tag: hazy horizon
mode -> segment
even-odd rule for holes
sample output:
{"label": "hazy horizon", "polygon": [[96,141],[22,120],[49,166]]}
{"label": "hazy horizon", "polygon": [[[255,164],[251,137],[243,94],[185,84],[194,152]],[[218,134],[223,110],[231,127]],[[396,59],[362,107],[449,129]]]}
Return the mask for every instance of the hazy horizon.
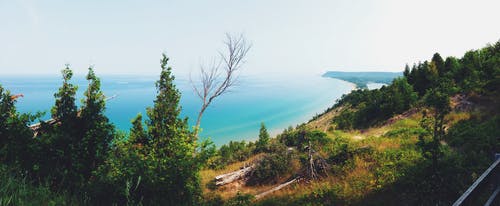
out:
{"label": "hazy horizon", "polygon": [[21,0],[13,1],[0,0],[0,74],[42,74],[57,75],[67,62],[77,74],[84,74],[89,65],[94,65],[97,73],[101,75],[157,75],[159,71],[159,60],[163,51],[167,53],[176,76],[183,77],[198,69],[200,63],[208,61],[222,49],[225,33],[242,34],[253,44],[242,74],[252,76],[266,75],[275,76],[284,74],[299,75],[307,73],[319,75],[329,70],[348,71],[402,71],[406,63],[411,64],[431,58],[430,54],[438,52],[443,56],[460,56],[468,50],[479,48],[499,40],[500,28],[493,26],[500,17],[496,9],[500,7],[500,2],[487,0],[475,1],[431,1],[405,2],[388,0],[372,2],[334,1],[252,1],[246,2],[223,0],[196,3],[180,1],[159,2],[153,1],[92,1],[78,2]]}

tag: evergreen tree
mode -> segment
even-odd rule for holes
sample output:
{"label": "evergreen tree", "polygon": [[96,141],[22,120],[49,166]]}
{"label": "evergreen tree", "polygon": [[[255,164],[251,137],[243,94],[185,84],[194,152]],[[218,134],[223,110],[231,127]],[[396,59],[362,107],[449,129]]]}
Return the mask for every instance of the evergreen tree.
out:
{"label": "evergreen tree", "polygon": [[81,139],[80,123],[77,117],[77,107],[75,101],[77,86],[73,85],[70,81],[73,75],[72,71],[67,64],[66,68],[61,71],[63,80],[63,85],[59,88],[58,92],[54,94],[55,99],[55,104],[51,111],[54,120],[57,124],[42,124],[42,133],[40,137],[41,149],[39,156],[44,156],[47,158],[40,158],[39,163],[40,169],[38,176],[50,178],[52,182],[58,186],[74,186],[82,182],[83,180],[77,170],[79,162],[79,146]]}
{"label": "evergreen tree", "polygon": [[63,83],[62,87],[60,87],[58,91],[54,96],[56,98],[55,105],[51,110],[52,118],[60,120],[61,124],[65,127],[65,130],[70,130],[72,129],[67,127],[73,127],[72,123],[74,123],[77,115],[77,107],[75,101],[75,97],[78,87],[70,83],[70,81],[73,75],[72,71],[69,67],[69,65],[66,65],[66,68],[61,71],[63,79]]}
{"label": "evergreen tree", "polygon": [[131,130],[129,138],[117,139],[110,156],[97,172],[99,178],[94,184],[96,189],[92,191],[92,196],[100,201],[99,203],[124,205],[125,204],[164,205],[196,205],[200,203],[201,197],[201,190],[198,172],[215,151],[215,147],[207,141],[201,142],[200,146],[196,148],[196,142],[193,141],[192,134],[189,130],[186,117],[182,120],[179,116],[181,109],[179,105],[180,93],[175,86],[171,68],[167,66],[168,58],[163,54],[160,79],[156,83],[157,94],[153,107],[147,108],[148,117],[145,124],[148,129],[144,130],[142,123],[142,115],[138,115],[132,122],[133,126]]}
{"label": "evergreen tree", "polygon": [[438,72],[439,76],[443,76],[445,72],[448,72],[444,69],[446,69],[444,61],[440,55],[439,53],[435,53],[432,58],[431,61],[436,67],[436,68]]}
{"label": "evergreen tree", "polygon": [[85,98],[82,102],[83,104],[81,113],[82,131],[83,136],[79,146],[79,152],[81,155],[79,158],[79,169],[84,178],[89,178],[91,174],[98,166],[104,162],[110,149],[110,145],[114,135],[114,126],[110,123],[108,118],[104,115],[105,107],[105,97],[100,88],[100,80],[94,73],[93,68],[89,68],[86,78],[88,81],[88,87],[84,94]]}
{"label": "evergreen tree", "polygon": [[467,92],[473,91],[478,92],[478,89],[482,87],[484,83],[480,78],[482,75],[483,65],[485,62],[480,52],[472,50],[465,53],[464,57],[462,58],[460,62],[462,66],[458,79],[463,81],[460,81],[462,89],[463,89]]}
{"label": "evergreen tree", "polygon": [[408,78],[410,75],[410,68],[408,64],[407,65],[406,63],[405,68],[403,73],[404,77]]}
{"label": "evergreen tree", "polygon": [[444,64],[445,70],[452,78],[456,76],[459,72],[460,68],[460,65],[457,59],[453,57],[447,57]]}
{"label": "evergreen tree", "polygon": [[145,131],[143,127],[142,118],[142,114],[139,113],[132,121],[132,127],[130,130],[130,142],[133,144],[139,144],[143,146],[147,145],[149,144],[149,140]]}
{"label": "evergreen tree", "polygon": [[11,93],[0,85],[0,163],[5,163],[23,170],[23,171],[31,169],[32,165],[32,154],[31,147],[33,143],[33,133],[26,125],[33,120],[36,116],[28,114],[21,114],[16,111],[15,104],[15,99],[11,98]]}
{"label": "evergreen tree", "polygon": [[398,78],[394,79],[392,83],[388,88],[391,91],[387,94],[385,99],[390,102],[390,106],[387,110],[391,110],[390,115],[394,114],[401,113],[407,110],[417,101],[418,95],[413,91],[413,87],[406,81],[406,78]]}
{"label": "evergreen tree", "polygon": [[412,68],[408,77],[407,78],[408,83],[415,86],[413,87],[416,89],[415,87],[417,75],[418,75],[417,72],[418,72],[417,69],[418,69],[416,64],[415,63],[412,67]]}
{"label": "evergreen tree", "polygon": [[256,144],[256,148],[257,152],[262,152],[267,151],[268,146],[270,137],[268,132],[266,128],[264,123],[261,123],[260,131],[259,134],[259,138]]}
{"label": "evergreen tree", "polygon": [[160,79],[156,83],[157,94],[153,107],[147,109],[149,120],[147,121],[148,133],[151,138],[150,155],[152,158],[151,164],[154,169],[154,175],[153,180],[156,186],[152,189],[160,205],[176,205],[180,204],[193,205],[197,203],[200,199],[201,192],[199,183],[198,172],[201,166],[194,153],[197,143],[192,141],[192,134],[188,128],[187,119],[181,119],[178,117],[181,109],[179,105],[180,93],[176,88],[174,84],[174,78],[171,67],[167,67],[168,59],[164,53],[161,62],[161,72]]}

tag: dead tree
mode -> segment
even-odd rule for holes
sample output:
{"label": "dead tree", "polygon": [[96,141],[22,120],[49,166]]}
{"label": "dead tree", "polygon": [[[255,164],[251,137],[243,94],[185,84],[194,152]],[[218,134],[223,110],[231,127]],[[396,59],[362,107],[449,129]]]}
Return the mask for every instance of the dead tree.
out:
{"label": "dead tree", "polygon": [[314,180],[312,179],[317,179],[317,176],[314,159],[313,155],[314,153],[313,149],[312,149],[310,141],[309,140],[308,151],[308,157],[309,163],[308,161],[307,175],[309,179]]}
{"label": "dead tree", "polygon": [[243,35],[233,36],[229,34],[226,34],[226,40],[224,43],[227,49],[223,52],[219,52],[219,58],[213,61],[211,65],[204,65],[200,66],[199,83],[195,85],[190,75],[190,81],[196,94],[202,100],[202,105],[199,112],[194,130],[194,141],[197,141],[201,119],[205,111],[214,99],[228,92],[230,88],[234,86],[238,78],[238,72],[245,61],[244,60],[251,46],[246,40]]}
{"label": "dead tree", "polygon": [[[313,149],[310,141],[309,140],[309,144],[306,148],[308,151],[308,160],[307,165],[303,174],[305,173],[305,177],[310,180],[314,180],[319,178],[321,174],[323,176],[328,176],[328,168],[330,167],[326,160],[322,157]],[[316,158],[313,157],[316,155]]]}

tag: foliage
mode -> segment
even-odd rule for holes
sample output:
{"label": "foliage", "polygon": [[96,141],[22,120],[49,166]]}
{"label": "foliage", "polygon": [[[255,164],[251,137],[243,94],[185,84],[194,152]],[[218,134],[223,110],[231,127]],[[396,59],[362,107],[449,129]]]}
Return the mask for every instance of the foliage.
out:
{"label": "foliage", "polygon": [[327,153],[329,154],[328,160],[331,164],[335,166],[344,165],[348,160],[352,158],[355,153],[354,149],[352,145],[348,139],[340,137],[336,137],[328,147],[327,149]]}
{"label": "foliage", "polygon": [[264,152],[268,150],[267,146],[269,143],[269,139],[270,137],[264,124],[265,123],[261,123],[261,125],[259,133],[259,138],[257,142],[256,143],[256,152]]}
{"label": "foliage", "polygon": [[[198,142],[188,127],[187,119],[180,118],[180,93],[175,86],[171,68],[167,66],[168,58],[163,54],[160,79],[156,82],[157,94],[153,107],[147,109],[147,117],[144,121],[140,113],[133,121],[129,135],[116,130],[105,115],[105,98],[100,87],[100,80],[90,67],[87,77],[88,84],[80,109],[75,105],[77,86],[71,83],[72,73],[68,66],[62,70],[62,85],[54,96],[55,104],[51,111],[53,121],[41,122],[41,128],[35,133],[27,126],[41,115],[19,113],[9,91],[0,86],[0,205],[76,205],[80,204],[131,205],[190,205],[204,204],[253,205],[252,196],[239,194],[225,202],[219,196],[203,203],[198,171],[210,160],[209,167],[219,168],[231,163],[245,160],[257,152],[264,152],[263,158],[250,176],[249,185],[274,183],[290,176],[298,158],[306,158],[307,147],[311,144],[317,155],[326,157],[329,174],[335,175],[328,184],[311,185],[311,189],[290,197],[273,197],[256,204],[270,205],[319,205],[324,204],[395,205],[404,202],[411,205],[448,205],[460,195],[492,161],[492,155],[500,149],[498,136],[500,121],[498,114],[498,94],[500,82],[500,41],[481,49],[468,51],[462,58],[448,57],[444,59],[437,53],[428,61],[405,67],[404,76],[393,80],[392,84],[373,90],[356,90],[342,97],[332,109],[341,110],[331,123],[338,128],[348,130],[363,129],[379,125],[384,121],[417,105],[424,115],[419,124],[401,121],[386,127],[389,131],[361,139],[354,141],[344,137],[346,133],[331,130],[328,134],[310,129],[305,125],[287,129],[275,139],[270,139],[266,128],[262,123],[258,143],[230,142],[216,151],[210,141]],[[472,113],[453,125],[447,121],[451,112],[450,97],[458,92],[490,100],[482,106],[491,108],[487,114],[479,107],[478,113]]]}
{"label": "foliage", "polygon": [[315,130],[310,130],[305,127],[305,125],[301,125],[294,129],[290,127],[286,129],[280,134],[277,137],[278,141],[289,147],[296,147],[301,150],[308,146],[310,141],[314,145],[322,145],[329,141],[325,133]]}
{"label": "foliage", "polygon": [[398,78],[393,80],[392,84],[388,86],[383,86],[382,88],[373,90],[357,90],[343,97],[338,104],[349,104],[353,108],[342,110],[340,114],[331,121],[340,129],[352,129],[365,128],[371,126],[396,114],[402,113],[414,105],[417,99],[417,95],[413,91],[413,87],[407,82],[405,78]]}
{"label": "foliage", "polygon": [[10,171],[4,166],[0,164],[0,182],[3,184],[0,184],[0,205],[4,206],[29,205],[47,205],[51,206],[60,205],[79,205],[83,204],[75,198],[66,194],[53,193],[48,185],[40,185],[36,186],[31,183],[26,177],[22,177],[14,175],[11,175],[12,171]]}
{"label": "foliage", "polygon": [[238,192],[236,196],[227,201],[224,205],[225,206],[250,206],[254,197],[251,195],[247,194],[243,194],[240,192]]}
{"label": "foliage", "polygon": [[287,173],[290,169],[291,158],[291,154],[287,152],[286,148],[283,144],[277,152],[271,153],[266,153],[254,170],[252,172],[249,179],[248,184],[252,185],[275,183]]}
{"label": "foliage", "polygon": [[11,94],[0,85],[0,163],[8,164],[14,167],[21,169],[23,171],[31,169],[32,164],[34,147],[33,146],[33,132],[25,126],[41,115],[22,114],[16,111],[15,105],[15,100],[11,98]]}
{"label": "foliage", "polygon": [[172,67],[167,67],[168,59],[164,54],[161,63],[161,70],[160,80],[156,81],[157,95],[153,107],[147,109],[148,120],[146,122],[147,130],[142,129],[142,119],[140,115],[133,120],[133,126],[130,133],[132,137],[128,140],[124,139],[117,144],[112,156],[100,170],[100,179],[95,183],[98,187],[111,189],[112,196],[109,191],[100,191],[107,194],[97,193],[98,199],[112,203],[116,202],[122,204],[135,204],[139,203],[149,205],[153,204],[166,205],[195,205],[201,201],[201,193],[198,172],[214,151],[213,145],[205,141],[198,147],[188,127],[187,120],[179,118],[181,108],[179,107],[180,93],[173,83]]}
{"label": "foliage", "polygon": [[498,80],[500,76],[500,40],[493,45],[488,45],[481,49],[468,51],[462,58],[458,59],[454,57],[447,57],[443,64],[442,59],[436,52],[431,62],[418,63],[420,64],[414,66],[410,72],[405,72],[405,76],[410,84],[414,86],[415,90],[422,96],[426,93],[427,89],[434,87],[438,81],[438,78],[446,77],[447,79],[451,80],[458,86],[459,90],[466,93],[471,92],[486,93],[496,91],[498,91]]}
{"label": "foliage", "polygon": [[222,145],[217,151],[215,155],[210,159],[208,163],[208,167],[212,169],[222,169],[227,165],[235,162],[247,160],[251,156],[255,150],[255,144],[251,142],[247,142],[243,140],[244,141],[231,141],[227,144]]}
{"label": "foliage", "polygon": [[488,162],[493,155],[500,150],[500,143],[498,134],[500,134],[500,116],[497,115],[489,119],[483,120],[476,118],[459,121],[449,129],[444,139],[446,140],[449,145],[460,149],[461,152],[467,156],[470,161],[483,161]]}
{"label": "foliage", "polygon": [[131,122],[132,123],[132,127],[130,131],[130,135],[129,139],[130,143],[136,145],[147,146],[150,140],[149,140],[146,132],[144,129],[143,125],[142,114],[139,113]]}
{"label": "foliage", "polygon": [[103,164],[107,157],[110,149],[111,142],[115,135],[115,131],[114,126],[110,123],[108,118],[104,115],[105,107],[105,98],[100,88],[100,79],[95,74],[92,68],[90,68],[86,77],[88,81],[88,87],[84,94],[86,98],[82,102],[83,106],[82,107],[80,116],[81,128],[81,140],[76,152],[79,152],[79,158],[76,160],[80,167],[78,169],[78,173],[84,176],[84,180],[90,178],[92,172],[96,170],[98,166]]}

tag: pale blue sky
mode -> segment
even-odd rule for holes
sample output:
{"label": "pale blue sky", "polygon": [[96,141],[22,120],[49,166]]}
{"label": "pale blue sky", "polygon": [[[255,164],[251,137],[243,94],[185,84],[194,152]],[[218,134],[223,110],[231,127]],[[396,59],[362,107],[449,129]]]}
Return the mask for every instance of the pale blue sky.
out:
{"label": "pale blue sky", "polygon": [[127,0],[105,1],[94,0],[80,1],[54,0],[0,0],[0,74],[56,74],[69,62],[77,73],[84,73],[89,64],[93,64],[99,74],[158,74],[160,53],[165,51],[170,58],[176,74],[182,76],[198,68],[200,62],[213,56],[221,49],[225,33],[243,33],[253,45],[243,74],[250,75],[292,73],[296,74],[309,73],[320,74],[327,70],[363,71],[372,70],[401,71],[405,64],[429,59],[436,50],[444,56],[461,56],[466,50],[478,48],[500,39],[500,0],[451,1],[422,0],[416,1],[387,0],[381,1],[328,0],[322,1],[221,0],[203,1],[163,1]]}

